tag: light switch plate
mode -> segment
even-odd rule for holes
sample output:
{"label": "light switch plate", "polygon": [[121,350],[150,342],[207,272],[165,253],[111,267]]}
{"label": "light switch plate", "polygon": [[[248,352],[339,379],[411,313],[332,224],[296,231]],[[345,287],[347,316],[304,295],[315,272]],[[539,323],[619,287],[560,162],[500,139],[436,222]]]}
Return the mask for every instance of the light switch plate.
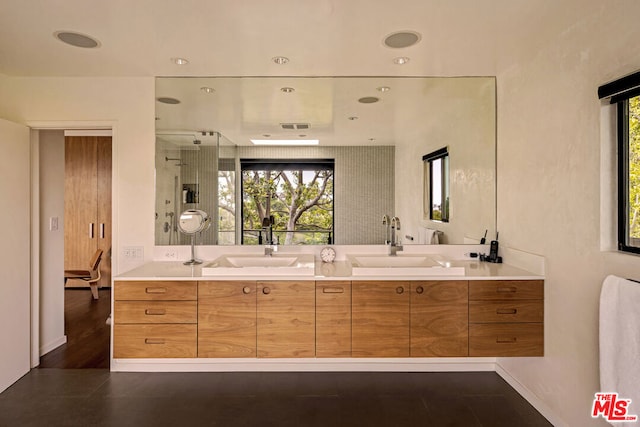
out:
{"label": "light switch plate", "polygon": [[123,248],[123,254],[126,259],[131,259],[131,260],[135,259],[140,260],[144,258],[144,248],[140,246],[128,246]]}
{"label": "light switch plate", "polygon": [[57,231],[59,228],[59,218],[57,217],[50,217],[50,222],[49,227],[50,231]]}

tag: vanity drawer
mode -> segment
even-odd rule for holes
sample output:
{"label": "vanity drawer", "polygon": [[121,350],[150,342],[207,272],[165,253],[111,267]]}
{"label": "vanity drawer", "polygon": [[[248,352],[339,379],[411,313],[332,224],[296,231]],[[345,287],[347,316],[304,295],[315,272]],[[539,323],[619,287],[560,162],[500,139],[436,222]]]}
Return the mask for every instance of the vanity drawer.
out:
{"label": "vanity drawer", "polygon": [[480,281],[470,281],[469,286],[469,300],[510,300],[543,299],[544,285],[542,280],[529,280],[523,281],[517,280],[499,281],[493,281],[484,280]]}
{"label": "vanity drawer", "polygon": [[470,324],[469,331],[469,356],[474,357],[487,357],[540,356],[544,356],[543,327],[542,323],[501,324],[495,323],[493,324]]}
{"label": "vanity drawer", "polygon": [[197,282],[193,281],[116,281],[114,285],[114,298],[116,301],[121,300],[184,300],[197,301]]}
{"label": "vanity drawer", "polygon": [[512,301],[469,301],[469,322],[474,323],[491,323],[522,322],[535,323],[543,321],[543,300],[514,300]]}
{"label": "vanity drawer", "polygon": [[162,325],[130,325],[114,324],[114,331],[113,358],[197,358],[197,325],[166,324]]}
{"label": "vanity drawer", "polygon": [[118,324],[144,324],[167,323],[178,323],[193,324],[197,323],[197,301],[119,301],[114,304],[114,321]]}

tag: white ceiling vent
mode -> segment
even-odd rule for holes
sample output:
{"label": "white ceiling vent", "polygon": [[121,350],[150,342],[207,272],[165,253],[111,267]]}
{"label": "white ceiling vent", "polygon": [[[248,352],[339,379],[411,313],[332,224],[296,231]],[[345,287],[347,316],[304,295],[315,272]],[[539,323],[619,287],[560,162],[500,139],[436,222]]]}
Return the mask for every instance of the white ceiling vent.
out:
{"label": "white ceiling vent", "polygon": [[306,130],[310,128],[310,124],[306,123],[282,123],[280,124],[282,128],[282,129],[289,130]]}

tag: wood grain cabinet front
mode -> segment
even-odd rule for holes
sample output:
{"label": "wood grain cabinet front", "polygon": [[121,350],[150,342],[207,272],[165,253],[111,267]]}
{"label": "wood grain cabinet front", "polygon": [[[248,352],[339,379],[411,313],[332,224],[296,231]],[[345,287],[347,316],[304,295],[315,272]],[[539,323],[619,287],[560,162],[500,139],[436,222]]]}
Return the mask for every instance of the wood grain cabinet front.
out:
{"label": "wood grain cabinet front", "polygon": [[114,323],[113,358],[191,358],[197,356],[197,286],[196,282],[180,281],[115,281],[114,286],[114,306],[113,319]]}
{"label": "wood grain cabinet front", "polygon": [[257,356],[267,358],[284,358],[315,357],[315,302],[316,290],[314,281],[259,281],[257,285]]}
{"label": "wood grain cabinet front", "polygon": [[461,357],[468,356],[468,281],[437,281],[411,282],[411,325],[410,329],[411,357]]}
{"label": "wood grain cabinet front", "polygon": [[543,325],[544,313],[544,282],[540,280],[503,280],[501,281],[482,281],[470,282],[469,289],[469,356],[488,356],[492,357],[513,356],[544,356],[544,329]]}
{"label": "wood grain cabinet front", "polygon": [[351,357],[351,282],[345,281],[328,281],[326,282],[317,282],[316,287],[316,357]]}
{"label": "wood grain cabinet front", "polygon": [[352,286],[352,357],[408,357],[410,353],[410,282],[402,281],[353,281]]}
{"label": "wood grain cabinet front", "polygon": [[211,358],[231,357],[229,358],[256,357],[256,339],[257,335],[256,322],[256,312],[257,299],[256,297],[256,281],[200,281],[198,285],[198,357]]}

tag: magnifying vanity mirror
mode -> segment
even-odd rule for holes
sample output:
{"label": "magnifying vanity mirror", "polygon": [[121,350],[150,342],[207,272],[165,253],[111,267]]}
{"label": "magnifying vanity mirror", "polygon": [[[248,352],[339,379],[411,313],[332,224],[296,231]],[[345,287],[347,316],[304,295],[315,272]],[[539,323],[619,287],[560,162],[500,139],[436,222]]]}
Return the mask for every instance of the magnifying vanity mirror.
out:
{"label": "magnifying vanity mirror", "polygon": [[[484,234],[496,236],[496,89],[494,77],[192,77],[156,78],[156,245],[188,245],[188,235],[180,235],[174,213],[195,209],[211,213],[211,227],[200,232],[199,245],[238,245],[259,244],[265,240],[263,225],[268,205],[275,219],[270,231],[282,244],[331,244],[352,245],[385,244],[386,230],[380,219],[385,215],[401,217],[403,244],[422,243],[426,228],[440,230],[440,244],[478,243]],[[449,154],[449,174],[448,223],[424,216],[425,196],[423,156],[445,146]],[[316,213],[303,209],[309,201],[315,203]],[[299,145],[317,141],[317,145]],[[307,199],[295,198],[298,193]]]}
{"label": "magnifying vanity mirror", "polygon": [[195,243],[196,235],[207,229],[211,224],[209,215],[205,211],[194,209],[190,209],[183,212],[179,217],[178,226],[179,230],[183,233],[190,236],[191,240],[191,259],[183,263],[186,265],[202,264],[202,260],[197,259],[195,256]]}

